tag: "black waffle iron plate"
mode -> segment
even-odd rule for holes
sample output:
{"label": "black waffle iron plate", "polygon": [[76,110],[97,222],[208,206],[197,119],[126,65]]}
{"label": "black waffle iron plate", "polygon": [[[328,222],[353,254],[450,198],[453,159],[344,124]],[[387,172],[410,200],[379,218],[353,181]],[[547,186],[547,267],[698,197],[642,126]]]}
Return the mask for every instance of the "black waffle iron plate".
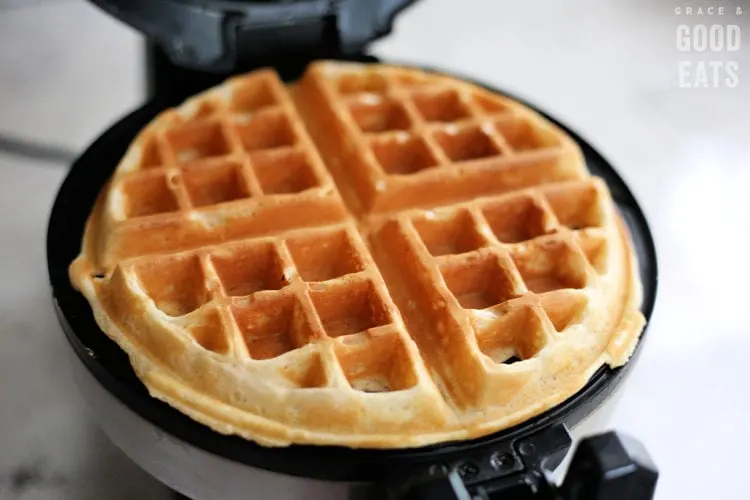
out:
{"label": "black waffle iron plate", "polygon": [[[263,447],[239,438],[218,434],[150,396],[135,375],[124,352],[99,329],[85,298],[71,287],[67,268],[79,252],[85,223],[97,196],[135,136],[165,106],[152,101],[124,117],[100,136],[73,164],[58,193],[50,217],[47,236],[47,261],[55,307],[65,334],[81,362],[105,389],[143,419],[188,444],[235,462],[288,475],[335,481],[380,481],[398,471],[412,473],[440,464],[449,468],[463,466],[463,479],[480,481],[483,475],[482,464],[501,454],[506,472],[517,472],[524,464],[518,448],[525,440],[535,440],[537,454],[550,456],[553,468],[571,445],[564,427],[571,428],[601,405],[623,381],[636,360],[644,342],[645,332],[630,362],[621,368],[601,367],[581,391],[551,410],[512,428],[480,439],[404,450],[370,450],[333,447],[298,446],[276,449]],[[579,135],[530,104],[525,103],[546,116],[573,137],[583,150],[590,171],[605,179],[630,231],[639,259],[640,273],[644,289],[642,311],[648,321],[654,307],[657,284],[657,267],[654,243],[646,219],[634,196],[609,162]],[[510,95],[495,88],[475,82],[494,91]],[[559,429],[566,434],[561,439]]]}

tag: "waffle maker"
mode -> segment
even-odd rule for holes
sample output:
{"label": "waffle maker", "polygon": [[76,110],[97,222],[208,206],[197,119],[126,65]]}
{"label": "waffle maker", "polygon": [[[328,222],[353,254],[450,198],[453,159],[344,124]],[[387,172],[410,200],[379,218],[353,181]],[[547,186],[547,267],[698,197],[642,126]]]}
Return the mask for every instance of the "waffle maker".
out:
{"label": "waffle maker", "polygon": [[[284,79],[292,80],[301,74],[309,61],[319,58],[379,62],[367,53],[368,43],[389,33],[395,16],[415,0],[271,0],[251,2],[236,0],[92,0],[95,4],[146,35],[147,102],[105,131],[73,164],[58,193],[50,216],[47,238],[47,259],[55,309],[71,347],[72,371],[82,399],[106,434],[135,462],[175,491],[195,499],[365,499],[372,498],[454,500],[646,500],[653,497],[659,473],[641,443],[614,431],[583,438],[570,458],[572,428],[593,415],[616,392],[637,360],[645,338],[645,331],[629,363],[617,370],[602,366],[580,392],[548,412],[509,429],[480,439],[401,450],[374,450],[305,446],[265,448],[236,437],[220,435],[148,395],[131,368],[126,355],[98,329],[87,301],[70,286],[67,268],[78,253],[84,225],[96,197],[135,135],[160,111],[235,74],[272,65]],[[656,298],[657,270],[654,244],[645,217],[627,186],[608,162],[579,135],[540,111],[574,138],[582,148],[590,171],[604,178],[630,230],[638,256],[644,288],[643,314],[650,319]],[[552,477],[565,459],[569,464],[564,481]]]}

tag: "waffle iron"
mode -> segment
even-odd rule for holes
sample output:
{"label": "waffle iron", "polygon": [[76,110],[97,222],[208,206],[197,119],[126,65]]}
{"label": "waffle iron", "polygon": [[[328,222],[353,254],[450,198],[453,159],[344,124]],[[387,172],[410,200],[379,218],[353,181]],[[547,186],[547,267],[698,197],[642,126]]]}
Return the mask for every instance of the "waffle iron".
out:
{"label": "waffle iron", "polygon": [[[152,397],[136,377],[124,352],[99,330],[86,299],[72,288],[66,270],[79,251],[84,225],[97,196],[135,135],[160,111],[235,74],[270,65],[290,81],[300,75],[309,61],[319,58],[379,62],[365,52],[369,42],[390,32],[394,17],[415,0],[312,0],[282,1],[94,0],[95,4],[147,35],[146,51],[148,102],[107,129],[73,164],[56,197],[48,224],[47,259],[55,309],[71,347],[72,371],[83,400],[105,433],[133,460],[172,489],[193,499],[309,498],[314,499],[363,498],[487,500],[503,499],[646,500],[653,497],[659,473],[641,443],[616,432],[591,435],[580,441],[561,484],[550,475],[562,463],[572,446],[571,432],[583,421],[589,420],[618,390],[635,364],[646,337],[645,331],[629,363],[617,370],[602,366],[581,391],[555,408],[510,429],[479,439],[404,450],[372,450],[298,445],[285,448],[265,448],[237,437],[220,435]],[[656,298],[657,268],[654,243],[646,219],[632,193],[608,161],[575,132],[527,102],[573,137],[583,150],[589,169],[606,181],[632,235],[644,288],[643,313],[650,320]],[[476,83],[524,102],[503,91]]]}

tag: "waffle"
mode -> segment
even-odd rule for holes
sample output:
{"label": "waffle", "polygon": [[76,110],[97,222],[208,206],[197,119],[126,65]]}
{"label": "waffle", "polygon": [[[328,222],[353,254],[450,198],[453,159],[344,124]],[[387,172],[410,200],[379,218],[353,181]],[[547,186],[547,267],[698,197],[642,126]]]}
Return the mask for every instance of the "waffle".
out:
{"label": "waffle", "polygon": [[379,448],[402,448],[479,437],[517,424],[564,401],[582,388],[600,366],[626,364],[643,327],[640,284],[629,236],[603,181],[589,174],[578,145],[551,122],[513,100],[451,77],[407,68],[322,61],[311,64],[299,82],[286,87],[271,69],[236,77],[160,114],[135,138],[97,202],[87,224],[81,253],[70,267],[71,281],[86,297],[102,330],[126,351],[136,373],[152,395],[220,433],[238,435],[266,446],[310,444]]}

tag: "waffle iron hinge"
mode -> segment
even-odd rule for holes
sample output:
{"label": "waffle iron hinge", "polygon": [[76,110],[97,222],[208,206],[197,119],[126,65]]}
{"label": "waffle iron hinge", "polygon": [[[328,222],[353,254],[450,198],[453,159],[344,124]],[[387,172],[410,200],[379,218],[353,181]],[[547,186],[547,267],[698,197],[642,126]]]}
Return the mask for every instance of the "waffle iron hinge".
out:
{"label": "waffle iron hinge", "polygon": [[559,466],[571,447],[571,437],[563,424],[557,424],[529,437],[501,445],[491,450],[483,449],[474,453],[462,454],[460,460],[453,464],[433,464],[408,478],[392,483],[391,498],[395,500],[649,500],[653,498],[658,477],[657,468],[640,442],[618,432],[609,432],[582,439],[574,453],[564,480],[558,486],[550,477],[550,472]]}
{"label": "waffle iron hinge", "polygon": [[231,74],[266,65],[274,65],[281,59],[299,59],[340,58],[348,55],[364,53],[371,42],[390,33],[396,16],[417,0],[309,0],[239,1],[231,2],[215,0],[190,1],[182,0],[89,0],[105,11],[146,35],[151,42],[158,44],[176,67],[216,74]]}

